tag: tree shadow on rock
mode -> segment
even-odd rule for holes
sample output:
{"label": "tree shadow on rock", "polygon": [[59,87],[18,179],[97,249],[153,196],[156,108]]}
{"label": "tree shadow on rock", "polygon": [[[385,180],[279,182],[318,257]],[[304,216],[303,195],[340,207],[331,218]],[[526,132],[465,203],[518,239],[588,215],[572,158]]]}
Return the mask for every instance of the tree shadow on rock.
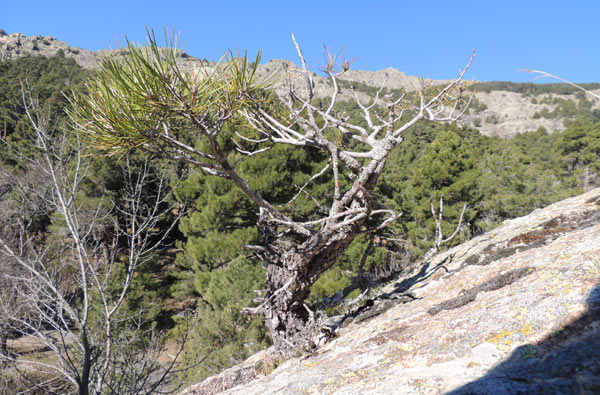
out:
{"label": "tree shadow on rock", "polygon": [[600,285],[590,291],[586,303],[587,311],[583,316],[536,344],[529,344],[521,346],[514,351],[509,358],[481,378],[450,392],[451,395],[480,394],[501,395],[512,394],[600,394]]}
{"label": "tree shadow on rock", "polygon": [[453,260],[454,256],[450,255],[437,264],[433,267],[430,267],[432,260],[426,260],[418,272],[410,277],[406,278],[399,282],[394,285],[395,290],[389,294],[403,293],[411,289],[413,286],[426,280],[429,278],[439,270],[442,269],[447,273],[450,271],[444,265],[451,263]]}

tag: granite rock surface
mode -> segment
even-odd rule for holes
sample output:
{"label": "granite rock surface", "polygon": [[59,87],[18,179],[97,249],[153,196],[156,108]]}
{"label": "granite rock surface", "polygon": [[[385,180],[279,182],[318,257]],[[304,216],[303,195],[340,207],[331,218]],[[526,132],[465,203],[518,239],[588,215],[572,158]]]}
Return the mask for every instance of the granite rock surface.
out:
{"label": "granite rock surface", "polygon": [[246,362],[187,389],[185,395],[226,392],[232,394],[518,394],[542,393],[563,394],[600,394],[600,189],[594,189],[580,196],[562,201],[523,217],[506,221],[498,228],[438,255],[409,275],[387,285],[381,292],[387,295],[410,295],[410,298],[387,298],[385,303],[393,304],[366,319],[341,327],[336,338],[309,355],[288,360],[266,375],[257,368],[267,355],[259,353]]}

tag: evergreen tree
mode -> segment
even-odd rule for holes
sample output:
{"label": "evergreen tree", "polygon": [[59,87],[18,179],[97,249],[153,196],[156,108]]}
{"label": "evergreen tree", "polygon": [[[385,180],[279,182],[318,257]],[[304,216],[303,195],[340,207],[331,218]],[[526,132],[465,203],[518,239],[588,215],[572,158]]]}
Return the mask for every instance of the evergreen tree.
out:
{"label": "evergreen tree", "polygon": [[430,207],[431,198],[436,204],[442,197],[444,202],[442,227],[444,234],[451,234],[457,225],[462,208],[466,203],[469,207],[465,214],[465,223],[472,223],[478,215],[477,203],[481,198],[479,183],[481,173],[472,157],[468,148],[462,141],[461,137],[452,131],[441,131],[430,145],[426,147],[423,153],[415,162],[411,169],[411,174],[405,185],[402,197],[402,207],[410,220],[403,222],[410,240],[415,242],[420,251],[424,252],[432,246],[432,242],[435,235],[435,224]]}
{"label": "evergreen tree", "polygon": [[563,158],[564,164],[567,170],[578,170],[587,166],[591,167],[594,172],[598,173],[600,169],[600,123],[591,121],[590,119],[581,117],[575,121],[564,131],[558,135],[555,143],[555,147]]}
{"label": "evergreen tree", "polygon": [[[260,261],[245,246],[259,242],[259,236],[255,225],[258,220],[258,207],[230,181],[193,170],[177,187],[175,192],[180,202],[187,202],[191,209],[189,214],[182,219],[180,229],[186,241],[179,243],[182,250],[176,259],[178,281],[173,285],[172,294],[178,298],[194,298],[198,300],[197,307],[199,322],[187,349],[186,359],[191,363],[200,360],[205,361],[185,379],[197,380],[218,372],[236,362],[240,361],[269,344],[269,340],[262,320],[241,313],[241,309],[251,305],[253,298],[261,296],[256,292],[264,289],[264,270]],[[234,147],[226,145],[228,158],[235,163],[241,174],[251,176],[251,187],[288,212],[309,219],[318,208],[313,200],[305,194],[299,195],[291,206],[287,204],[314,172],[317,165],[324,166],[324,161],[318,152],[301,150],[290,147],[278,146],[259,157],[245,157],[235,152]],[[320,190],[330,181],[330,177],[325,176],[306,188],[308,193],[318,196]]]}

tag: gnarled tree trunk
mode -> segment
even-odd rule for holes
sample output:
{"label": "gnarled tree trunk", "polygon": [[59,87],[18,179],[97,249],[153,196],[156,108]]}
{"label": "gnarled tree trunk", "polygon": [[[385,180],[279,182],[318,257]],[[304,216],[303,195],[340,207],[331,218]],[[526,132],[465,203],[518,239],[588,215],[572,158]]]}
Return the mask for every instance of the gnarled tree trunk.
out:
{"label": "gnarled tree trunk", "polygon": [[[339,227],[341,220],[333,220],[326,222],[322,229],[310,236],[306,240],[294,247],[280,247],[281,240],[276,234],[276,227],[265,215],[261,215],[258,225],[262,235],[263,249],[261,255],[266,264],[266,282],[267,290],[264,302],[257,308],[247,310],[264,315],[266,325],[278,350],[301,349],[311,349],[320,330],[314,313],[305,302],[309,295],[312,285],[328,270],[335,264],[337,260],[359,233],[369,215],[360,220],[354,221],[345,226]],[[361,209],[368,213],[372,205],[372,193],[380,172],[375,169],[364,180],[364,186],[359,189],[349,207],[357,210]],[[384,166],[378,166],[379,170]]]}

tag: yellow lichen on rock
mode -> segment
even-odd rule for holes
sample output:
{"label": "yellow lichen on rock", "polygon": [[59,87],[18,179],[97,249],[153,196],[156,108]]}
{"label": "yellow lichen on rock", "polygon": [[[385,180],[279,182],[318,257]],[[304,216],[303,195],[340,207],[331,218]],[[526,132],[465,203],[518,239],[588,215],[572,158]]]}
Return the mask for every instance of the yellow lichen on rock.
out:
{"label": "yellow lichen on rock", "polygon": [[529,323],[527,323],[524,327],[519,330],[519,331],[523,336],[527,336],[531,334],[531,328]]}
{"label": "yellow lichen on rock", "polygon": [[[502,342],[505,338],[509,337],[510,338],[514,332],[505,330],[503,330],[499,333],[494,335],[495,334],[490,334],[490,335],[486,340],[486,341],[494,344],[498,344]],[[506,344],[510,344],[510,340],[509,338],[509,343],[506,343],[506,339],[504,342]]]}

